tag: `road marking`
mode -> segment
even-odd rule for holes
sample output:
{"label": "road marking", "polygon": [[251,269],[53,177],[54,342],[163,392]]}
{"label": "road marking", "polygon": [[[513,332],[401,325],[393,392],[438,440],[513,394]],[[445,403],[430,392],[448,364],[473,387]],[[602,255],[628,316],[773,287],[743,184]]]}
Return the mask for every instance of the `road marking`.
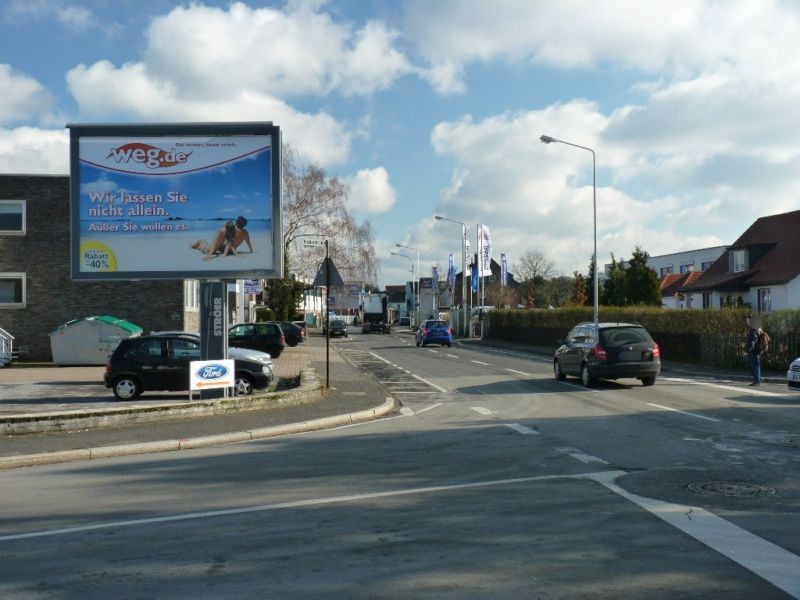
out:
{"label": "road marking", "polygon": [[388,360],[384,358],[381,357],[373,352],[369,352],[369,354],[382,361],[388,364],[392,365],[392,363]]}
{"label": "road marking", "polygon": [[533,374],[516,370],[507,368],[506,371],[525,376],[533,376]]}
{"label": "road marking", "polygon": [[479,364],[485,366],[489,366],[489,363],[487,363],[475,360],[471,360],[472,364],[473,363]]}
{"label": "road marking", "polygon": [[486,408],[482,407],[471,407],[471,411],[472,410],[480,414],[485,416],[495,414],[494,412]]}
{"label": "road marking", "polygon": [[754,389],[748,386],[743,387],[741,386],[725,385],[703,381],[696,381],[683,378],[667,377],[662,376],[661,379],[674,382],[695,385],[699,385],[743,393],[760,396],[769,397],[783,398],[793,395],[789,392],[785,393],[778,393]]}
{"label": "road marking", "polygon": [[456,355],[450,354],[447,354],[448,357],[455,358],[460,358]]}
{"label": "road marking", "polygon": [[[319,498],[256,506],[179,514],[157,517],[100,523],[0,536],[0,542],[83,533],[93,531],[165,523],[204,519],[271,511],[370,500],[408,495],[423,494],[463,489],[490,487],[550,480],[592,478],[602,474],[589,473],[573,475],[551,475],[475,482],[394,490],[388,491]],[[618,476],[626,474],[622,471],[615,471],[608,475]],[[613,476],[608,479],[613,482]]]}
{"label": "road marking", "polygon": [[719,422],[722,420],[714,418],[696,414],[665,406],[659,404],[651,403],[645,403],[650,406],[651,406],[665,410],[675,412],[689,416],[706,420],[714,422]]}
{"label": "road marking", "polygon": [[447,390],[422,378],[415,374],[412,374],[412,378],[413,377],[440,391],[447,394]]}
{"label": "road marking", "polygon": [[615,476],[608,472],[586,475],[620,496],[625,498],[719,553],[742,566],[796,598],[800,598],[800,557],[739,527],[728,521],[701,508],[680,505],[643,497],[630,493],[614,483]]}
{"label": "road marking", "polygon": [[433,353],[438,353],[438,350],[427,348],[427,351]]}
{"label": "road marking", "polygon": [[585,453],[573,447],[563,447],[561,448],[556,448],[556,450],[572,457],[586,464],[594,463],[607,464],[609,463],[602,459]]}
{"label": "road marking", "polygon": [[366,392],[360,391],[362,392],[350,392],[347,391],[343,392],[344,397],[345,396],[362,396],[366,395]]}
{"label": "road marking", "polygon": [[528,427],[515,423],[504,423],[503,425],[512,429],[524,435],[539,435],[539,432]]}
{"label": "road marking", "polygon": [[581,385],[575,384],[565,381],[557,381],[559,384],[571,387],[586,392],[591,392],[596,393],[600,391],[595,389],[585,387]]}
{"label": "road marking", "polygon": [[427,394],[431,394],[430,390],[417,391],[407,390],[397,390],[393,389],[392,388],[391,393],[396,395],[403,394],[409,395],[410,394],[420,394],[418,395]]}
{"label": "road marking", "polygon": [[424,408],[417,411],[417,415],[434,409],[440,406],[442,406],[442,403],[436,403],[432,405]]}

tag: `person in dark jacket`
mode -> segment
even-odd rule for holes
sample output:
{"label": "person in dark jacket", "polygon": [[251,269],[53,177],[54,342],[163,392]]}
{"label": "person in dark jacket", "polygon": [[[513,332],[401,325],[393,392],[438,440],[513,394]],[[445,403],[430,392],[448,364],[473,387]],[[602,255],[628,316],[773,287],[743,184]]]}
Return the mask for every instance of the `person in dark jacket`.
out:
{"label": "person in dark jacket", "polygon": [[749,329],[746,345],[747,359],[747,365],[751,372],[753,379],[750,386],[757,386],[761,384],[761,350],[759,346],[759,336],[760,330],[753,316],[749,316],[747,321]]}

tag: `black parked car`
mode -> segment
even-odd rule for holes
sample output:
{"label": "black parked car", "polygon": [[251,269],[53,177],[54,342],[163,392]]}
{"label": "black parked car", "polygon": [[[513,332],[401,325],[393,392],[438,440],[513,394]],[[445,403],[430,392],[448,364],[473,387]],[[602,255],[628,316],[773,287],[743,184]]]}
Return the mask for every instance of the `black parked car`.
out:
{"label": "black parked car", "polygon": [[299,326],[292,322],[282,321],[275,321],[280,327],[284,334],[286,343],[289,347],[294,347],[305,341],[305,330]]}
{"label": "black parked car", "polygon": [[583,385],[589,387],[598,379],[639,378],[646,387],[654,384],[661,368],[660,351],[658,345],[641,325],[628,323],[597,323],[586,322],[578,325],[570,331],[565,341],[559,340],[559,346],[554,355],[553,363],[555,378],[562,381],[567,375],[575,375],[580,377]]}
{"label": "black parked car", "polygon": [[239,324],[229,328],[229,346],[252,349],[268,353],[273,358],[278,358],[286,346],[286,340],[281,327],[275,322]]}
{"label": "black parked car", "polygon": [[[189,389],[190,375],[190,362],[201,360],[200,339],[196,335],[176,333],[127,338],[122,340],[109,358],[104,375],[104,384],[111,389],[117,398],[123,400],[134,399],[146,391],[180,391]],[[268,388],[273,378],[273,367],[270,358],[256,355],[249,356],[246,350],[230,349],[229,356],[234,359],[235,371],[235,389],[237,394],[250,394],[255,389]]]}

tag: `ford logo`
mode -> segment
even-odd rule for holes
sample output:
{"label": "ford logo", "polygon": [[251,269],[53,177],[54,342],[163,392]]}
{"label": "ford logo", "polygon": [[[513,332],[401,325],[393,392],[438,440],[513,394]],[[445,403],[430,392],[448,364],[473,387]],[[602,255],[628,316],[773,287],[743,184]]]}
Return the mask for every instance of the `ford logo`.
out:
{"label": "ford logo", "polygon": [[201,368],[197,373],[198,378],[205,380],[211,380],[223,378],[227,374],[228,370],[224,365],[218,364],[210,364],[212,365],[207,365]]}

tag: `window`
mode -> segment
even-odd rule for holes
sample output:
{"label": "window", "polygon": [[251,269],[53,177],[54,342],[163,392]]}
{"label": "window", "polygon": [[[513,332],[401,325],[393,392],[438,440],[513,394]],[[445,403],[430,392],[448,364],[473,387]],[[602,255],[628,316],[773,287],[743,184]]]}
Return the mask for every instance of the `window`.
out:
{"label": "window", "polygon": [[26,232],[26,203],[22,200],[0,200],[0,234],[7,235],[24,235]]}
{"label": "window", "polygon": [[694,262],[690,262],[688,263],[684,263],[680,265],[680,273],[683,274],[691,272],[695,271],[694,270]]}
{"label": "window", "polygon": [[184,280],[184,308],[187,310],[195,311],[199,310],[199,280]]}
{"label": "window", "polygon": [[25,273],[0,273],[0,308],[21,308],[25,306],[26,302],[26,280]]}
{"label": "window", "polygon": [[732,251],[732,267],[731,271],[734,273],[739,273],[745,271],[747,268],[747,257],[746,250],[742,249]]}
{"label": "window", "polygon": [[711,308],[711,292],[703,292],[702,297],[702,305],[703,309],[707,309]]}
{"label": "window", "polygon": [[667,266],[669,267],[662,267],[660,270],[660,277],[663,277],[662,278],[666,275],[670,274],[674,271],[672,266]]}
{"label": "window", "polygon": [[713,261],[703,261],[701,264],[701,271],[704,271],[708,269],[713,263]]}
{"label": "window", "polygon": [[172,360],[176,359],[181,360],[200,360],[201,354],[200,345],[196,342],[182,339],[167,340],[168,352],[168,357]]}
{"label": "window", "polygon": [[771,312],[771,288],[764,288],[762,289],[758,289],[758,312]]}

